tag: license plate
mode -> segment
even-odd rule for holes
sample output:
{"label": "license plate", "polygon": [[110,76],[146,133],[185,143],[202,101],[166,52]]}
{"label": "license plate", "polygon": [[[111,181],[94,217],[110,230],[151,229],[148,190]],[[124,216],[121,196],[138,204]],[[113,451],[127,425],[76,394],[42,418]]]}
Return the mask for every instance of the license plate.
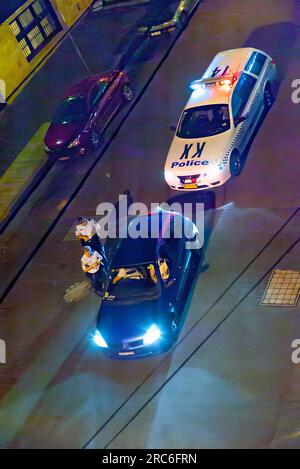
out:
{"label": "license plate", "polygon": [[63,156],[58,158],[60,159],[58,160],[63,161],[68,160],[71,158],[68,156]]}
{"label": "license plate", "polygon": [[124,356],[133,355],[136,353],[132,351],[127,351],[129,352],[121,352],[117,353],[121,356]]}
{"label": "license plate", "polygon": [[183,184],[183,188],[186,189],[197,189],[197,187],[198,187],[196,183],[192,183],[188,184]]}

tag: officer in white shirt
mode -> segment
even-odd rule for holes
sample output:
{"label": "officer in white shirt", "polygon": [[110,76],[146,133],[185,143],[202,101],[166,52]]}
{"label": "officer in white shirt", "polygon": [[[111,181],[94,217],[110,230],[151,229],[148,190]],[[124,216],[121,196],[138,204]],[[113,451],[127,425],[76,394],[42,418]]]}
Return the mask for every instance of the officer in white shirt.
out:
{"label": "officer in white shirt", "polygon": [[98,236],[97,231],[97,223],[94,219],[85,217],[78,217],[76,224],[75,231],[75,235],[77,239],[81,241],[82,246],[91,246],[92,250],[97,251],[101,254],[102,258],[102,263],[107,264],[107,259],[105,253],[104,248]]}
{"label": "officer in white shirt", "polygon": [[104,283],[106,275],[106,270],[103,266],[102,261],[103,258],[99,252],[94,250],[89,246],[84,246],[84,254],[81,259],[81,263],[82,269],[86,274],[90,280],[93,287],[98,294],[102,295],[103,291]]}
{"label": "officer in white shirt", "polygon": [[93,251],[91,247],[89,246],[85,246],[84,249],[84,254],[81,259],[81,263],[83,271],[86,273],[94,274],[99,271],[101,263],[102,257],[99,253],[98,251]]}
{"label": "officer in white shirt", "polygon": [[95,236],[97,224],[95,220],[84,217],[80,217],[77,219],[77,223],[75,229],[75,234],[76,238],[82,241],[82,243],[85,243],[89,241]]}

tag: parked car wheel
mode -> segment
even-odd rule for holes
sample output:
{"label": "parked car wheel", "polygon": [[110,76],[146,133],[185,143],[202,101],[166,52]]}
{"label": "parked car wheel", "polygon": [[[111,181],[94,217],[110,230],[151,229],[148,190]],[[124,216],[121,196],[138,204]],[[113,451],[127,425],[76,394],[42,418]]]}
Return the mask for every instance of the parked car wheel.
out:
{"label": "parked car wheel", "polygon": [[122,90],[122,94],[126,102],[131,102],[133,98],[133,91],[131,87],[127,82],[126,85],[125,83]]}
{"label": "parked car wheel", "polygon": [[100,130],[95,128],[96,129],[92,129],[90,135],[90,147],[91,151],[94,151],[98,149],[100,145],[101,141],[101,134]]}

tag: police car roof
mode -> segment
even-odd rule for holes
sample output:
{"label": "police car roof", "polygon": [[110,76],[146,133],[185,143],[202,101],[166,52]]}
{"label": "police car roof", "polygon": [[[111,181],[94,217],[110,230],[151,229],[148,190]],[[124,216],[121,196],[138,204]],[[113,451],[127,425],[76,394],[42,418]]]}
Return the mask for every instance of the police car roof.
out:
{"label": "police car roof", "polygon": [[223,73],[224,69],[226,74],[231,73],[236,73],[244,70],[247,63],[253,51],[259,51],[253,48],[247,47],[248,48],[229,49],[231,50],[222,51],[217,54],[207,68],[202,78],[207,78],[211,77],[214,71],[219,68]]}
{"label": "police car roof", "polygon": [[[236,74],[243,71],[253,51],[260,51],[256,49],[248,47],[249,48],[241,48],[222,51],[217,54],[209,65],[201,78],[206,79],[212,77],[216,70],[220,69],[220,74],[224,73],[225,75]],[[231,88],[224,86],[216,86],[212,87],[208,86],[206,87],[200,87],[192,93],[187,103],[186,108],[212,104],[228,104]]]}

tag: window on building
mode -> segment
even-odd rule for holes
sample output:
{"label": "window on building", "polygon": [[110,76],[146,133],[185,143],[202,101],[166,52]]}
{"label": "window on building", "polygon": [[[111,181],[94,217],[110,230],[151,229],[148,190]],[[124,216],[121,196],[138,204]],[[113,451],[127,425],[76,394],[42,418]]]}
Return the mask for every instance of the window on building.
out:
{"label": "window on building", "polygon": [[23,53],[29,62],[61,29],[61,26],[49,0],[35,0],[17,17],[14,20],[10,25],[11,30],[18,41]]}

